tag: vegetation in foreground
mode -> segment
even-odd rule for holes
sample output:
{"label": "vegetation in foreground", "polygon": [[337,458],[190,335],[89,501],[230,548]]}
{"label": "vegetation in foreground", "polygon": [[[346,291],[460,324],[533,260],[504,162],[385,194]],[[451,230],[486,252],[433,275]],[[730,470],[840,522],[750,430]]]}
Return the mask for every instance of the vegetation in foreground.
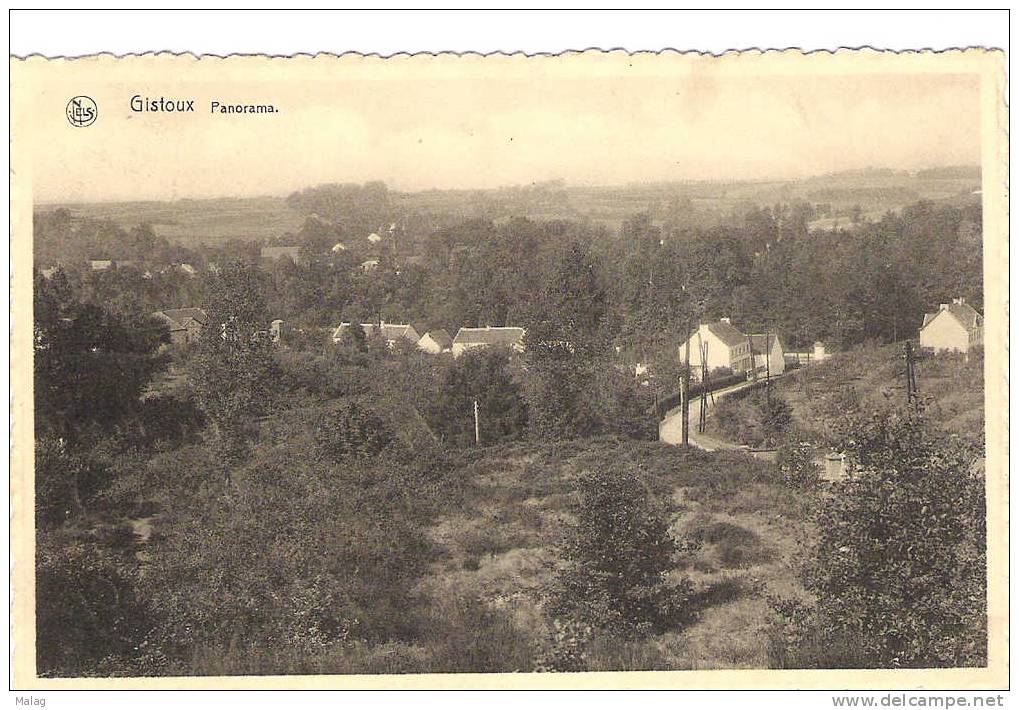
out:
{"label": "vegetation in foreground", "polygon": [[[685,263],[712,275],[695,296],[717,312],[734,308],[733,282],[763,289],[772,270],[788,274],[805,215],[758,212],[758,227],[736,237],[707,233],[668,249],[648,219],[628,221],[620,238],[635,246],[622,265],[606,258],[604,237],[577,225],[516,222],[504,228],[474,224],[442,233],[452,258],[460,238],[474,239],[485,257],[442,263],[492,265],[482,274],[463,268],[416,292],[407,274],[370,281],[315,266],[260,270],[242,262],[223,263],[214,276],[144,276],[129,269],[35,280],[38,668],[44,676],[111,675],[673,669],[807,666],[979,665],[986,657],[980,622],[984,612],[980,479],[962,442],[929,432],[927,419],[909,420],[921,434],[905,437],[858,417],[843,442],[858,465],[851,482],[825,490],[805,465],[779,467],[735,454],[703,454],[652,443],[651,389],[637,386],[612,346],[620,341],[640,348],[681,322],[691,297],[678,291]],[[450,361],[379,342],[321,343],[310,337],[277,349],[258,336],[281,308],[312,324],[349,306],[356,315],[416,303],[481,320],[480,300],[503,322],[512,315],[528,326],[525,356],[492,350]],[[171,297],[199,298],[214,325],[192,347],[166,349],[166,332],[142,314]],[[906,299],[838,322],[841,342],[896,331],[885,315],[911,311],[929,283]],[[919,206],[909,220],[891,215],[838,256],[853,264],[885,228],[909,241],[908,225],[943,213]],[[765,436],[787,433],[799,405],[793,397],[763,420]],[[791,229],[797,233],[765,259],[750,259],[747,250]],[[802,340],[827,323],[819,311],[803,321]],[[473,447],[473,400],[478,400],[483,446]],[[521,261],[514,229],[538,246]],[[905,609],[894,629],[883,620],[888,609]],[[139,248],[152,244],[152,233],[132,231]],[[494,279],[501,273],[527,289],[508,289]],[[643,287],[649,268],[662,280],[654,290]],[[767,303],[766,292],[739,292],[753,303]]]}

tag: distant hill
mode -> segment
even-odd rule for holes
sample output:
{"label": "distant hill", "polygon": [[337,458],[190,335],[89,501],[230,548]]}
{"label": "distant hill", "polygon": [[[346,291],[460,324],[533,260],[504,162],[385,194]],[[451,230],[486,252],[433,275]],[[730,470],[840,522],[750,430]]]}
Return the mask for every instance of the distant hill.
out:
{"label": "distant hill", "polygon": [[[875,220],[886,212],[920,200],[945,201],[957,204],[979,201],[980,169],[975,166],[955,166],[910,172],[881,169],[845,171],[791,181],[699,181],[632,184],[616,186],[569,186],[557,181],[488,190],[428,190],[416,192],[388,191],[386,222],[417,214],[419,224],[436,226],[471,218],[500,220],[522,216],[540,220],[582,220],[602,224],[613,232],[631,215],[648,212],[656,224],[671,223],[694,227],[712,227],[730,223],[752,206],[806,201],[820,209],[814,228],[847,227],[850,212]],[[190,247],[203,242],[212,246],[233,239],[260,242],[298,231],[309,213],[294,196],[191,200],[37,205],[37,210],[45,212],[67,207],[77,217],[112,220],[125,229],[149,222],[158,235]]]}

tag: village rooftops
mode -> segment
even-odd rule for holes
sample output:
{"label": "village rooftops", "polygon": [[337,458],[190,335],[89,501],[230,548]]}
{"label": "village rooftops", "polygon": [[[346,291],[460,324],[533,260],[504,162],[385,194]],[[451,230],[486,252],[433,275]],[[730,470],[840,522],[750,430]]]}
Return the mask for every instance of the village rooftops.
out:
{"label": "village rooftops", "polygon": [[940,303],[938,312],[925,314],[922,328],[927,326],[931,321],[943,312],[946,312],[954,318],[967,330],[972,330],[976,328],[980,325],[981,316],[973,307],[966,303],[964,298],[958,298],[949,303]]}
{"label": "village rooftops", "polygon": [[180,308],[176,309],[169,309],[153,313],[153,316],[165,319],[173,326],[180,327],[184,327],[189,320],[193,320],[202,325],[206,324],[208,320],[208,316],[204,310],[200,308]]}
{"label": "village rooftops", "polygon": [[728,319],[723,319],[719,321],[700,325],[710,332],[727,346],[732,347],[746,343],[747,336],[731,325]]}
{"label": "village rooftops", "polygon": [[774,333],[770,333],[766,334],[750,334],[751,344],[756,353],[761,353],[770,347],[774,347],[776,343],[782,344],[781,343],[778,335]]}
{"label": "village rooftops", "polygon": [[518,346],[522,344],[525,330],[519,327],[495,327],[487,326],[478,328],[460,328],[453,340],[453,344],[470,345],[491,345]]}
{"label": "village rooftops", "polygon": [[[402,338],[416,344],[421,337],[411,324],[392,324],[383,322],[381,325],[373,323],[363,323],[359,325],[367,338],[373,337],[378,329],[387,342],[392,343]],[[335,329],[333,335],[333,340],[338,342],[342,337],[345,331],[351,327],[351,323],[343,322]]]}
{"label": "village rooftops", "polygon": [[452,338],[446,330],[441,328],[430,330],[425,334],[428,337],[444,350],[448,349],[452,346],[453,340]]}

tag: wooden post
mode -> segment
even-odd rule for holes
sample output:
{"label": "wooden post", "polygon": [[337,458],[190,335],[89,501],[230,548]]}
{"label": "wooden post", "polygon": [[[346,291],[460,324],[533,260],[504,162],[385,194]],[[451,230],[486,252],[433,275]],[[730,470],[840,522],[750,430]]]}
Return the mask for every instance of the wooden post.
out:
{"label": "wooden post", "polygon": [[478,401],[476,398],[474,401],[474,411],[475,429],[475,433],[476,445],[480,445],[480,437],[479,414],[479,406]]}
{"label": "wooden post", "polygon": [[682,412],[681,416],[682,436],[682,443],[684,447],[689,447],[689,402],[690,380],[690,341],[692,338],[692,334],[690,334],[685,344],[685,366],[681,380],[681,390]]}

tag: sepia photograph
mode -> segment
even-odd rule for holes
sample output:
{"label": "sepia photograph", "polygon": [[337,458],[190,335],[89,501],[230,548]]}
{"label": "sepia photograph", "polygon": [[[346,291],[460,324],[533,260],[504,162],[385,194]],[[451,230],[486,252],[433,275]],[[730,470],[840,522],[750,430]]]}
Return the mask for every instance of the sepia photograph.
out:
{"label": "sepia photograph", "polygon": [[314,679],[393,687],[414,677],[433,687],[543,685],[777,687],[854,682],[886,687],[1007,686],[1007,153],[1004,54],[976,49],[934,53],[754,51],[717,55],[589,50],[549,56],[503,55],[220,57],[164,54],[11,59],[13,489],[17,676],[29,684],[178,682]]}

